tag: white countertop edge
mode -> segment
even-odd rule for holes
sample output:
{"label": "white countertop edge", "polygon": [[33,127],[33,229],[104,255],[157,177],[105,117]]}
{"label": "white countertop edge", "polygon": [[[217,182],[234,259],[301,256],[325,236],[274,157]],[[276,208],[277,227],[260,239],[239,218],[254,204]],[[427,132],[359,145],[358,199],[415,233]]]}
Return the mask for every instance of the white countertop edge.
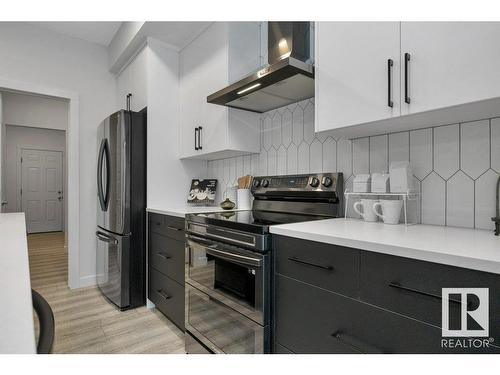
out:
{"label": "white countertop edge", "polygon": [[196,206],[192,207],[177,207],[163,208],[147,207],[145,211],[149,212],[163,215],[174,216],[184,218],[186,214],[198,213],[221,212],[225,212],[248,211],[245,209],[240,209],[224,210],[218,206]]}
{"label": "white countertop edge", "polygon": [[270,232],[274,234],[316,242],[325,243],[385,254],[425,261],[454,266],[469,269],[493,273],[500,274],[500,261],[476,258],[472,256],[464,256],[406,247],[394,245],[340,237],[332,235],[326,235],[315,233],[303,232],[298,230],[286,228],[286,225],[270,226]]}
{"label": "white countertop edge", "polygon": [[25,218],[24,213],[0,213],[0,238],[1,242],[0,255],[0,299],[2,303],[0,311],[0,354],[36,354],[36,346],[30,275]]}

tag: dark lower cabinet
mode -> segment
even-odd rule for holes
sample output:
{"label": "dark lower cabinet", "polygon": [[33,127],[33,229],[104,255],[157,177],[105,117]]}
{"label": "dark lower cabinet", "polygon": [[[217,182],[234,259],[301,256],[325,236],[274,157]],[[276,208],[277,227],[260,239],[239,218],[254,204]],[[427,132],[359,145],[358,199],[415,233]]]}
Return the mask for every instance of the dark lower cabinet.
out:
{"label": "dark lower cabinet", "polygon": [[[328,253],[328,245],[278,236],[274,240],[274,271],[273,296],[274,300],[273,335],[274,353],[343,353],[500,353],[498,333],[500,310],[498,296],[500,289],[500,276],[492,274],[353,249],[351,257],[345,253],[349,249],[332,246]],[[489,337],[451,338],[441,336],[441,289],[443,288],[489,288]],[[316,270],[289,263],[289,256],[317,264],[327,263],[334,265],[328,276],[320,267]],[[460,304],[451,300],[449,315],[460,323]],[[476,305],[467,306],[467,311],[475,311],[478,303],[472,299],[471,303]],[[352,271],[353,275],[346,275],[346,270]],[[325,258],[320,257],[319,253],[325,253]],[[338,286],[332,285],[337,278]],[[346,280],[352,283],[347,287]],[[360,266],[354,269],[352,264]]]}
{"label": "dark lower cabinet", "polygon": [[185,306],[185,289],[184,285],[185,259],[184,219],[175,217],[151,213],[149,213],[148,254],[148,262],[149,266],[148,271],[148,299],[153,302],[158,310],[162,313],[183,331],[185,330],[184,314]]}
{"label": "dark lower cabinet", "polygon": [[149,291],[148,295],[150,300],[155,304],[156,308],[160,311],[182,330],[184,330],[184,304],[185,298],[184,291],[184,287],[151,267],[149,269]]}

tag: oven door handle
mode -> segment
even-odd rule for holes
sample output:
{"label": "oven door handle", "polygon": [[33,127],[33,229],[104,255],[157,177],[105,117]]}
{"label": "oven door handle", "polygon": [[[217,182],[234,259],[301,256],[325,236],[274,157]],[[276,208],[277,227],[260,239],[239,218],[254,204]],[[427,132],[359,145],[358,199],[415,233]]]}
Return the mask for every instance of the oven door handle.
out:
{"label": "oven door handle", "polygon": [[212,246],[206,247],[206,253],[214,257],[229,261],[238,263],[249,266],[257,267],[261,267],[262,261],[261,259],[245,256],[217,249],[213,246],[218,246],[216,245]]}

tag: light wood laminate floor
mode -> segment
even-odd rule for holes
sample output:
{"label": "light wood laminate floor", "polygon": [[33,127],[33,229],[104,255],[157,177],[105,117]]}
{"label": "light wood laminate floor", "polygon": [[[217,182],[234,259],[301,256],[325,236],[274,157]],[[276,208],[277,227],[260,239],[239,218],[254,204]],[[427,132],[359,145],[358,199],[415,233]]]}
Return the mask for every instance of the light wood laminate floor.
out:
{"label": "light wood laminate floor", "polygon": [[68,262],[63,233],[29,234],[28,240],[30,268],[32,288],[38,291],[51,305],[55,319],[55,340],[52,353],[184,353],[184,334],[158,311],[151,311],[144,307],[122,312],[108,302],[96,287],[90,287],[72,290],[67,286]]}

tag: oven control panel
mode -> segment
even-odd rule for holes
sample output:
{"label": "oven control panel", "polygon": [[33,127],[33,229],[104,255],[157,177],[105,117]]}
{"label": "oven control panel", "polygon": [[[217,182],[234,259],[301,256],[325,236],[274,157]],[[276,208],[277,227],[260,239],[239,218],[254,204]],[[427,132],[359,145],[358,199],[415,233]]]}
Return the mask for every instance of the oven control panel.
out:
{"label": "oven control panel", "polygon": [[343,184],[342,173],[321,173],[317,174],[288,175],[284,176],[265,176],[255,177],[253,181],[252,190],[253,193],[263,194],[266,192],[280,191],[284,192],[289,191],[320,191],[341,192],[343,188]]}

